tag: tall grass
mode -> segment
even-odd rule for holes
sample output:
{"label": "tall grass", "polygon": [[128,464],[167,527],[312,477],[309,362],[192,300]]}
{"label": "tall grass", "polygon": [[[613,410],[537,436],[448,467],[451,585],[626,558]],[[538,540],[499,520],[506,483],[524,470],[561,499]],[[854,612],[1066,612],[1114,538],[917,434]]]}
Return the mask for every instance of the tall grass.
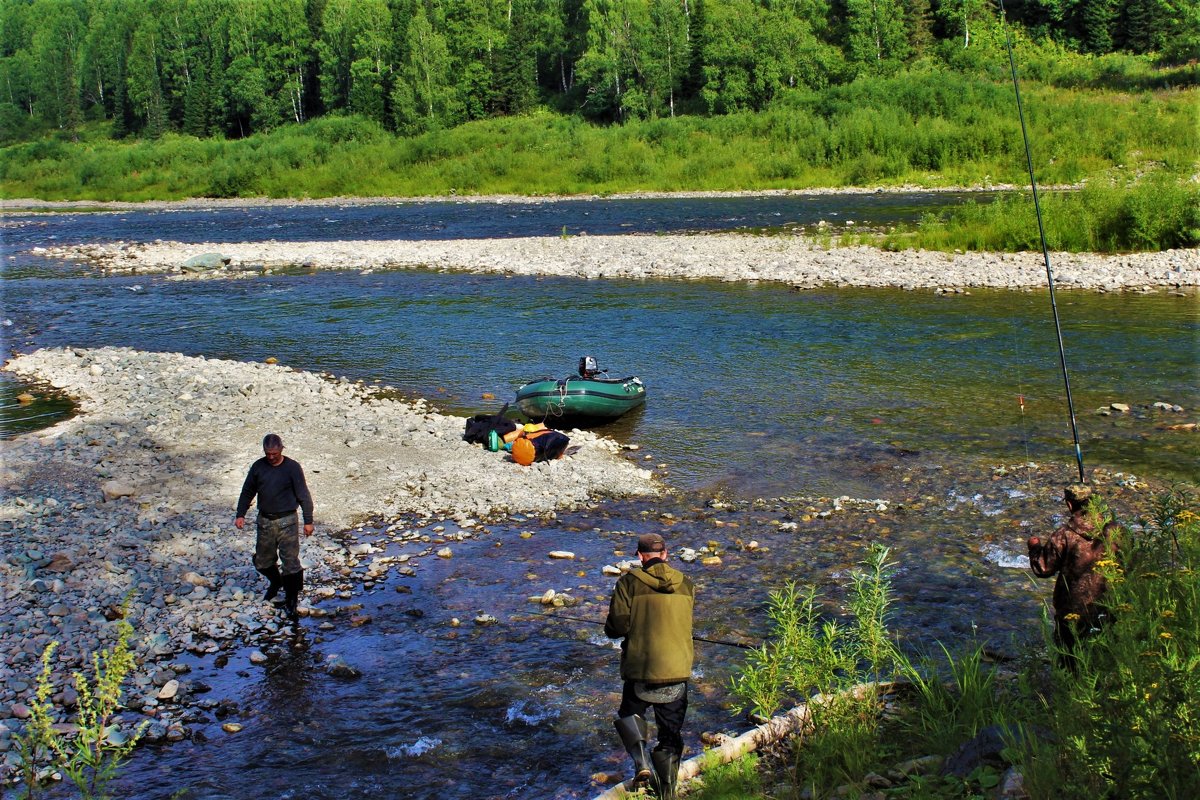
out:
{"label": "tall grass", "polygon": [[874,763],[878,742],[879,697],[871,695],[861,698],[845,692],[849,687],[890,674],[897,657],[885,627],[890,599],[889,549],[877,546],[852,579],[849,603],[854,621],[847,624],[834,619],[823,619],[815,588],[800,590],[793,582],[770,595],[769,608],[773,634],[764,645],[750,654],[745,668],[732,680],[732,693],[741,705],[767,717],[786,704],[800,703],[821,692],[826,702],[810,704],[813,728],[796,743],[794,773],[796,784],[817,797],[842,784],[859,779]]}
{"label": "tall grass", "polygon": [[[1160,174],[1128,187],[1092,182],[1079,191],[1039,193],[1048,247],[1052,250],[1074,252],[1119,252],[1152,251],[1200,246],[1200,185],[1182,183]],[[942,215],[928,215],[916,226],[903,226],[877,239],[887,249],[919,248],[932,250],[1035,251],[1041,248],[1035,209],[1028,193],[1004,195],[988,203],[969,202]]]}

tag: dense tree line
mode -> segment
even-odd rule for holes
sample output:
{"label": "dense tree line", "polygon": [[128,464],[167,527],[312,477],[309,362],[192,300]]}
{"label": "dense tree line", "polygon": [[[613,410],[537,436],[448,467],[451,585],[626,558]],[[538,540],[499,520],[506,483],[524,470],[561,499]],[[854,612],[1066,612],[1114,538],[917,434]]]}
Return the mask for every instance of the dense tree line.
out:
{"label": "dense tree line", "polygon": [[[357,113],[405,135],[548,106],[599,121],[764,109],[785,92],[842,84],[861,75],[888,75],[922,58],[963,64],[1001,39],[997,7],[987,0],[0,0],[0,140],[8,141],[49,128],[72,133],[86,120],[111,120],[114,137],[178,131],[199,136],[239,137],[326,114]],[[1011,0],[1005,11],[1029,35],[1084,53],[1157,53],[1169,61],[1200,57],[1200,0]]]}

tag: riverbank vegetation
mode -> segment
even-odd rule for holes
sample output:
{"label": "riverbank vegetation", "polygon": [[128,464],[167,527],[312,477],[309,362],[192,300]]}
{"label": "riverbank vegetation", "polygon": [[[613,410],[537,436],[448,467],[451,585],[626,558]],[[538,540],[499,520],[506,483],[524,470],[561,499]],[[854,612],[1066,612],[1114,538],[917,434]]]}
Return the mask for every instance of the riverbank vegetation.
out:
{"label": "riverbank vegetation", "polygon": [[[839,701],[814,707],[814,729],[793,741],[783,757],[759,758],[757,771],[743,765],[718,771],[688,796],[702,800],[732,797],[853,797],[882,790],[894,798],[978,798],[1018,774],[1030,798],[1188,798],[1200,795],[1200,724],[1192,702],[1200,693],[1200,508],[1194,493],[1177,490],[1160,496],[1150,517],[1127,524],[1118,541],[1119,556],[1099,564],[1110,583],[1106,601],[1116,621],[1080,644],[1072,671],[1047,632],[1047,643],[1009,664],[995,664],[983,642],[959,654],[940,646],[935,653],[913,654],[887,631],[891,567],[886,549],[876,549],[849,589],[849,621],[825,617],[814,591],[788,586],[772,595],[769,612],[774,632],[769,642],[751,655],[732,687],[743,708],[767,715],[819,692],[838,693]],[[845,690],[856,683],[881,679],[899,681],[884,699],[854,700]]]}
{"label": "riverbank vegetation", "polygon": [[[1039,196],[1048,247],[1055,251],[1082,252],[1120,252],[1149,251],[1200,246],[1200,186],[1176,182],[1164,176],[1158,176],[1128,187],[1094,181],[1075,192],[1041,192]],[[884,235],[869,234],[843,237],[846,242],[876,244],[890,250],[910,248],[931,250],[1034,251],[1041,249],[1035,208],[1028,192],[1004,195],[988,203],[969,202],[941,214],[927,215],[918,225],[902,226]]]}

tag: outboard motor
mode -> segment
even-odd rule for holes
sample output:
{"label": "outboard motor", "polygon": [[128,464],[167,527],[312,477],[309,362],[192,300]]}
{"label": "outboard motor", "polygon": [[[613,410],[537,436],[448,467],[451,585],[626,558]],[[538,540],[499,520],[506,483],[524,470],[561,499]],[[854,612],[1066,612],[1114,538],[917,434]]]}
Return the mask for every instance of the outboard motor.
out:
{"label": "outboard motor", "polygon": [[599,372],[597,363],[594,357],[590,356],[584,356],[579,359],[578,373],[581,377],[591,379]]}

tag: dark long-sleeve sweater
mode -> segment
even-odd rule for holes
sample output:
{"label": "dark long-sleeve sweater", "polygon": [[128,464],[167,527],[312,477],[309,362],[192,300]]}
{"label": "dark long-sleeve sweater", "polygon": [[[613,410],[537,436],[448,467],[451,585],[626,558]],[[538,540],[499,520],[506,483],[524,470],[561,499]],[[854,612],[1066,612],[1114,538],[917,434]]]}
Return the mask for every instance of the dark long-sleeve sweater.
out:
{"label": "dark long-sleeve sweater", "polygon": [[280,465],[272,466],[265,456],[253,463],[243,485],[237,506],[236,517],[244,517],[256,495],[259,513],[270,515],[293,512],[298,506],[302,508],[304,524],[313,524],[313,502],[300,464],[292,459],[285,457]]}

